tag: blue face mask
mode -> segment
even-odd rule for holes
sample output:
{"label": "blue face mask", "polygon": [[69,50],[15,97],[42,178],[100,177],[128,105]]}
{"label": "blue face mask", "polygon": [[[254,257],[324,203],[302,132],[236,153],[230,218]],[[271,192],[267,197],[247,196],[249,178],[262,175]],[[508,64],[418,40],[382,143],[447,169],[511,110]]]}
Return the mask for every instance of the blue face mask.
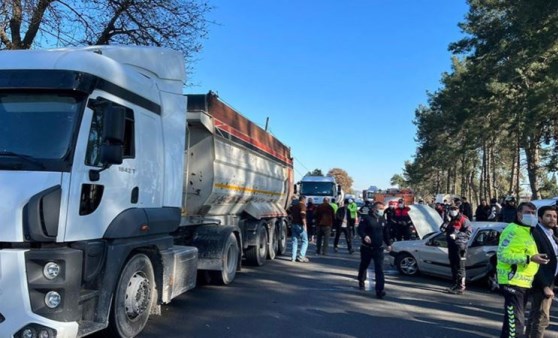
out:
{"label": "blue face mask", "polygon": [[536,215],[530,214],[522,214],[522,218],[521,222],[525,225],[532,226],[530,227],[534,227],[537,225],[538,221],[538,219]]}

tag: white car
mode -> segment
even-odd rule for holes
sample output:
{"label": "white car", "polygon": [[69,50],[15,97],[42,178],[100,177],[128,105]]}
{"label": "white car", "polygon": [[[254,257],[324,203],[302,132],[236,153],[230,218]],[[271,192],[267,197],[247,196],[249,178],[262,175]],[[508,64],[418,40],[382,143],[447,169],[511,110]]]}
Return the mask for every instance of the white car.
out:
{"label": "white car", "polygon": [[[394,242],[389,256],[392,263],[402,274],[412,276],[421,273],[447,278],[451,278],[451,270],[449,264],[446,235],[439,230],[425,236],[422,240]],[[496,253],[500,234],[507,224],[499,222],[472,222],[473,228],[472,234],[468,245],[466,265],[466,280],[471,281],[487,278],[488,284],[491,290],[496,290],[498,286],[496,276]]]}

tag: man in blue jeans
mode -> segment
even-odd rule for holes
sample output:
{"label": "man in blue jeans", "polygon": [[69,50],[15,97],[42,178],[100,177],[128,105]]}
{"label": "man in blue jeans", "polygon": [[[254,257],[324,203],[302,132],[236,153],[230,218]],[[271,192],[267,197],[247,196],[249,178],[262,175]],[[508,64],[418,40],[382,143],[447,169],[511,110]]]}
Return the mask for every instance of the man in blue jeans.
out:
{"label": "man in blue jeans", "polygon": [[[308,238],[306,218],[306,200],[305,196],[300,196],[299,201],[294,200],[293,203],[289,209],[289,213],[291,217],[292,221],[291,229],[292,249],[292,254],[291,259],[294,263],[295,261],[302,262],[309,262],[309,260],[306,256],[308,245]],[[302,243],[300,250],[300,254],[297,256],[298,248],[298,240],[300,239]]]}

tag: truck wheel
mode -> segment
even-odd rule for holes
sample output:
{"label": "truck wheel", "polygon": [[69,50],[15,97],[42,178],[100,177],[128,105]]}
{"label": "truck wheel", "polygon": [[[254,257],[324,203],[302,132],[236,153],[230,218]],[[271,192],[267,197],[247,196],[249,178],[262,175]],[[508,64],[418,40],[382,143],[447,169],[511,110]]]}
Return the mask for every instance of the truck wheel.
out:
{"label": "truck wheel", "polygon": [[283,255],[286,253],[287,249],[287,244],[288,232],[287,225],[284,220],[280,220],[277,224],[278,232],[278,253],[279,255]]}
{"label": "truck wheel", "polygon": [[156,297],[153,267],[148,257],[143,254],[137,254],[129,259],[122,271],[115,291],[110,316],[109,329],[115,336],[128,338],[137,336],[144,329],[150,314],[150,310]]}
{"label": "truck wheel", "polygon": [[252,265],[258,266],[262,266],[265,262],[267,257],[267,253],[268,245],[267,246],[268,239],[267,232],[264,226],[260,224],[256,231],[256,246],[250,246],[246,251],[246,255],[248,263]]}
{"label": "truck wheel", "polygon": [[231,284],[236,275],[238,265],[239,257],[239,248],[237,240],[234,234],[230,233],[229,237],[225,246],[223,258],[223,265],[221,271],[211,271],[211,276],[218,284],[225,285]]}
{"label": "truck wheel", "polygon": [[[273,261],[276,257],[278,250],[278,236],[277,232],[276,227],[275,225],[272,225],[269,230],[268,233],[269,238],[268,249],[268,258]],[[271,223],[274,224],[275,222]]]}

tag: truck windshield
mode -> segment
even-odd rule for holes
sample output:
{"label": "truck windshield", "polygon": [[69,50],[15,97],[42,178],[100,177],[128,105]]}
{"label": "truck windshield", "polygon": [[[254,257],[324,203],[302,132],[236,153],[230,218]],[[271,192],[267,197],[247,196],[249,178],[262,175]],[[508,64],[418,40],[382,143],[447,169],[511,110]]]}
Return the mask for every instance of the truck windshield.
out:
{"label": "truck windshield", "polygon": [[333,192],[334,184],[330,182],[301,182],[300,193],[306,196],[333,196]]}
{"label": "truck windshield", "polygon": [[31,159],[54,160],[61,160],[68,154],[75,128],[83,102],[84,98],[73,94],[66,94],[42,92],[23,93],[9,92],[0,92],[0,158],[11,157],[21,160],[27,158],[27,163]]}

